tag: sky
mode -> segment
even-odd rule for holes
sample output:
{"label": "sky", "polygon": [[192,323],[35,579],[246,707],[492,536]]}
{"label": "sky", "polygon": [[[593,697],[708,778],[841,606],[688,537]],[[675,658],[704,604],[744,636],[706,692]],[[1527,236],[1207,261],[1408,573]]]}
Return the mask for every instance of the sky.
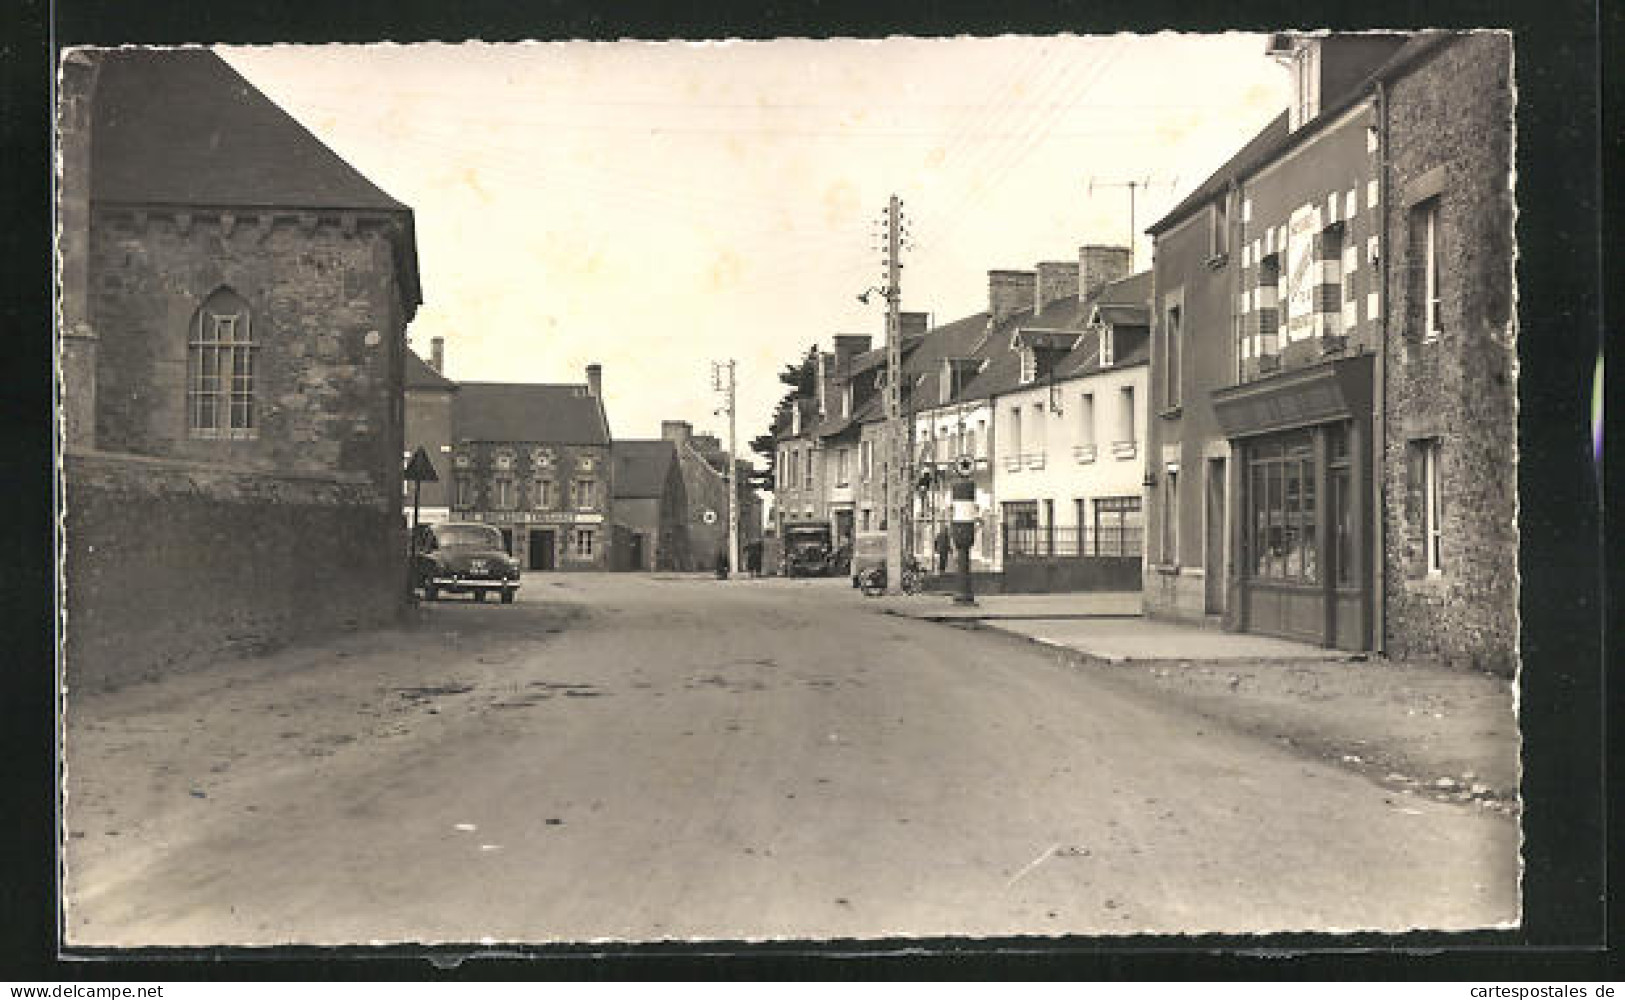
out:
{"label": "sky", "polygon": [[1134,209],[1137,266],[1149,267],[1152,245],[1142,233],[1287,105],[1288,74],[1266,56],[1263,35],[1155,35],[666,43],[626,42],[230,47],[217,50],[235,68],[381,188],[413,209],[425,302],[408,330],[411,346],[426,358],[432,337],[446,338],[446,375],[462,381],[583,382],[586,364],[602,363],[606,408],[615,438],[658,437],[662,419],[680,419],[727,439],[710,363],[736,360],[738,451],[765,430],[783,389],[776,372],[837,333],[867,333],[884,343],[884,303],[857,297],[884,280],[879,222],[892,193],[901,197],[908,240],[900,282],[902,307],[945,323],[986,308],[987,271],[1076,259],[1080,244],[1125,244],[1131,236],[1128,180],[1139,182]]}

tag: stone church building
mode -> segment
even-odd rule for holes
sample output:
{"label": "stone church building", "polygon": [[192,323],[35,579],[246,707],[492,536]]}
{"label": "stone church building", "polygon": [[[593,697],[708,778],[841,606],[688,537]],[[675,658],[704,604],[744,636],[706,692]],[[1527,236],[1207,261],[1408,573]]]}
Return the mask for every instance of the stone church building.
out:
{"label": "stone church building", "polygon": [[117,683],[223,654],[271,648],[301,636],[391,621],[406,604],[406,570],[401,498],[405,329],[421,300],[412,212],[357,172],[211,51],[70,50],[61,66],[58,307],[66,665],[69,684]]}

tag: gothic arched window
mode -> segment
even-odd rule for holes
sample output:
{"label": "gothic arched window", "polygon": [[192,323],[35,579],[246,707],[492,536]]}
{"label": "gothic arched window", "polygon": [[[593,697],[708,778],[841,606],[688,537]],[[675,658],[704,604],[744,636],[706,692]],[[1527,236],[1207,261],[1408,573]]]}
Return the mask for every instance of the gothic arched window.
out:
{"label": "gothic arched window", "polygon": [[189,337],[187,410],[189,435],[195,438],[251,439],[257,436],[254,408],[256,345],[253,336],[250,311],[246,302],[231,289],[222,287],[209,296],[195,315]]}

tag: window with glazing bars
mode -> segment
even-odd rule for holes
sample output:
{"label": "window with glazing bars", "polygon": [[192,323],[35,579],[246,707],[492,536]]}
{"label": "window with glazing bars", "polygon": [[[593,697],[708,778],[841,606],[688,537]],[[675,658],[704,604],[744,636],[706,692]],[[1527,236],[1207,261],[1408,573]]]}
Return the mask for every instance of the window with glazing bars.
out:
{"label": "window with glazing bars", "polygon": [[209,297],[198,311],[192,326],[188,351],[188,430],[191,437],[250,439],[257,436],[254,417],[255,359],[258,344],[254,343],[250,312],[245,302],[230,289],[221,289]]}

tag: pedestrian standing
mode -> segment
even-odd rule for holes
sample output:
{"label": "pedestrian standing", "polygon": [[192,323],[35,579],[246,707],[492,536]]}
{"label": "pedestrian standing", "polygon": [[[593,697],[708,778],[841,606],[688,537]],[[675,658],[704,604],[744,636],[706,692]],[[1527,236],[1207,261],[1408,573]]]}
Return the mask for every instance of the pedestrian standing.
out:
{"label": "pedestrian standing", "polygon": [[939,576],[946,573],[949,557],[952,547],[952,543],[948,527],[940,527],[936,536],[934,545],[937,556],[937,570]]}

